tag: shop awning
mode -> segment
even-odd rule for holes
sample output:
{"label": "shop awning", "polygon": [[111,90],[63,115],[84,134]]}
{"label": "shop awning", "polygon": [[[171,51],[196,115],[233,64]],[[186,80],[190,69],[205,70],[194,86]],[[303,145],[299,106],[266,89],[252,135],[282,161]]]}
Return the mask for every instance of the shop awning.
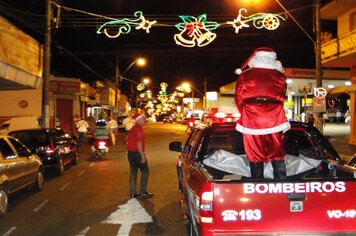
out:
{"label": "shop awning", "polygon": [[327,97],[334,97],[335,95],[339,95],[345,93],[356,92],[356,84],[352,84],[354,85],[346,86],[337,87],[335,88],[330,90],[328,93]]}
{"label": "shop awning", "polygon": [[29,89],[33,89],[38,88],[41,84],[41,82],[42,78],[31,74],[25,71],[0,60],[0,90],[12,90]]}

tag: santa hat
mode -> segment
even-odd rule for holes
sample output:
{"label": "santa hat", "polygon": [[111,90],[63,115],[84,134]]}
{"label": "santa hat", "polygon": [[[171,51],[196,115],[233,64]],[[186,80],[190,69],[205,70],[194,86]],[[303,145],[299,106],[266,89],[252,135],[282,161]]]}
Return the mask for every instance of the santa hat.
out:
{"label": "santa hat", "polygon": [[247,66],[251,68],[260,68],[275,69],[280,70],[281,65],[279,61],[279,65],[277,65],[276,60],[277,56],[275,51],[271,48],[267,47],[261,47],[254,50],[254,51],[249,58],[245,61],[241,67],[235,70],[235,73],[239,75]]}
{"label": "santa hat", "polygon": [[137,121],[138,120],[146,116],[143,115],[145,114],[140,114],[138,113],[133,115],[133,119]]}

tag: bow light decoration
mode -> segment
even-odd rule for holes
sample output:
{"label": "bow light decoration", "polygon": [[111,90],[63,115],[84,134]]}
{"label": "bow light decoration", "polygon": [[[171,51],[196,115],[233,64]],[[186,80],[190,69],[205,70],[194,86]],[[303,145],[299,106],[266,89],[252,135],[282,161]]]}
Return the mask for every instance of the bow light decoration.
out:
{"label": "bow light decoration", "polygon": [[211,32],[211,30],[214,30],[220,26],[217,22],[207,21],[206,18],[206,14],[202,14],[197,17],[189,16],[179,16],[183,21],[183,23],[179,23],[175,25],[177,29],[182,32],[174,35],[174,39],[177,45],[180,45],[186,47],[192,47],[196,46],[201,47],[205,46],[211,43],[216,37],[216,33]]}

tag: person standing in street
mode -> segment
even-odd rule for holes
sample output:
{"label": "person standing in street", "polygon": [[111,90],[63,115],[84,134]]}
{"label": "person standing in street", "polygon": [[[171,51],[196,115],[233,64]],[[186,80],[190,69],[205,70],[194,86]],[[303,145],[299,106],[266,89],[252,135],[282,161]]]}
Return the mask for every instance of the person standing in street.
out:
{"label": "person standing in street", "polygon": [[[151,193],[147,192],[147,186],[149,175],[149,170],[147,160],[145,153],[145,136],[143,130],[143,126],[147,122],[146,117],[142,114],[134,116],[135,120],[135,124],[130,130],[128,134],[127,141],[128,160],[130,165],[130,194],[131,198],[149,198],[154,195]],[[137,182],[138,170],[141,170],[141,175],[139,193],[137,193]]]}
{"label": "person standing in street", "polygon": [[113,116],[111,116],[109,121],[107,125],[107,127],[109,131],[112,144],[113,145],[115,145],[116,141],[116,133],[118,128],[118,124],[116,120]]}
{"label": "person standing in street", "polygon": [[78,121],[76,125],[78,133],[79,133],[79,144],[82,145],[84,144],[84,140],[87,132],[88,132],[89,125],[87,121],[83,118],[85,117],[80,117],[82,118]]}

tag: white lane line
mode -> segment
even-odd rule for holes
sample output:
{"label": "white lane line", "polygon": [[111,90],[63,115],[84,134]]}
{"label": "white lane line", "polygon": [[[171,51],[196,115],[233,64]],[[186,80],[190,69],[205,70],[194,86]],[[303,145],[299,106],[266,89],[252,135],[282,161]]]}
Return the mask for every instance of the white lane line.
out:
{"label": "white lane line", "polygon": [[79,236],[85,236],[86,234],[90,229],[89,225],[88,227],[87,227],[78,234],[76,235]]}
{"label": "white lane line", "polygon": [[65,190],[66,187],[72,183],[70,182],[67,183],[59,189],[62,191]]}
{"label": "white lane line", "polygon": [[9,236],[12,232],[16,230],[17,228],[18,227],[14,226],[12,227],[4,234],[2,235],[5,236]]}
{"label": "white lane line", "polygon": [[92,163],[88,166],[91,167],[95,165],[95,163]]}
{"label": "white lane line", "polygon": [[83,175],[85,172],[85,170],[81,171],[78,175],[79,176]]}
{"label": "white lane line", "polygon": [[33,210],[34,212],[38,212],[42,207],[48,203],[49,199],[46,199],[45,201],[40,204],[35,208]]}

